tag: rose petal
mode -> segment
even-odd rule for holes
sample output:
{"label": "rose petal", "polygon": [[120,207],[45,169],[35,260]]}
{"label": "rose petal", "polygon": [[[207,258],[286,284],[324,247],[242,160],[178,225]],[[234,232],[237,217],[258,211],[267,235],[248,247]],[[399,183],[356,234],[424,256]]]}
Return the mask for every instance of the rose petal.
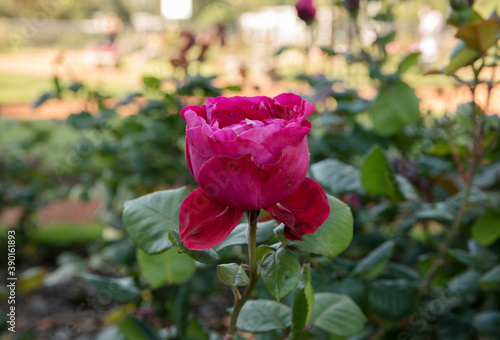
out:
{"label": "rose petal", "polygon": [[[309,122],[303,126],[295,126],[283,128],[277,125],[268,125],[261,128],[248,130],[239,136],[240,140],[244,139],[252,141],[261,146],[277,160],[283,148],[287,146],[296,146],[301,144],[310,130],[310,126]],[[262,157],[257,158],[259,164],[263,165],[267,163],[262,162]]]}
{"label": "rose petal", "polygon": [[[226,97],[206,98],[207,123],[211,124],[215,118],[218,121],[221,128],[227,125],[235,123],[232,116],[238,117],[240,115],[237,111],[246,107],[250,108],[261,102],[272,102],[272,99],[264,96],[247,97],[239,96],[232,97]],[[263,118],[269,118],[268,116]]]}
{"label": "rose petal", "polygon": [[251,154],[246,154],[237,159],[221,156],[214,157],[206,162],[201,168],[196,179],[200,186],[210,195],[225,205],[245,210],[255,210],[274,205],[291,195],[297,190],[304,179],[309,165],[309,154],[306,138],[296,147],[292,146],[284,147],[279,158],[275,164],[260,166]]}
{"label": "rose petal", "polygon": [[180,112],[181,117],[186,121],[187,125],[188,128],[198,126],[200,126],[202,121],[200,118],[206,119],[206,117],[205,106],[189,106],[182,108]]}
{"label": "rose petal", "polygon": [[217,245],[224,241],[229,234],[242,218],[244,211],[229,207],[221,204],[216,200],[212,198],[200,188],[190,194],[182,203],[180,209],[180,229],[179,229],[181,240],[186,247],[193,250],[203,250],[208,249]]}
{"label": "rose petal", "polygon": [[285,236],[291,240],[302,240],[303,234],[313,233],[319,228],[330,215],[330,206],[326,194],[319,184],[311,179],[306,178],[299,187],[294,194],[285,199],[279,203],[265,209],[270,214],[279,221],[285,224]]}
{"label": "rose petal", "polygon": [[[258,160],[261,164],[270,163],[274,163],[276,158],[264,146],[247,139],[219,140],[215,140],[210,137],[203,131],[202,126],[186,130],[186,152],[189,152],[189,156],[186,156],[186,160],[189,162],[192,173],[196,181],[198,181],[198,176],[201,168],[207,161],[216,156],[222,155],[233,158],[238,158],[247,153],[258,155]],[[215,134],[222,139],[228,139],[231,135],[237,138],[236,133],[232,130],[220,130]]]}
{"label": "rose petal", "polygon": [[275,103],[285,106],[293,110],[296,106],[302,110],[305,118],[311,115],[314,111],[315,107],[315,103],[310,103],[304,100],[299,96],[292,93],[284,93],[274,97]]}

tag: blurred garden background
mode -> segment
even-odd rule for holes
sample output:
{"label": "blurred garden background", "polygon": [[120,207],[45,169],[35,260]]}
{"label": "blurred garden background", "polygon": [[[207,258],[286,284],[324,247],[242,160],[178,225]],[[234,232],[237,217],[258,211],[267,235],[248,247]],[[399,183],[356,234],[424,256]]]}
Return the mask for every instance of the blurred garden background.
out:
{"label": "blurred garden background", "polygon": [[[1,339],[220,339],[228,325],[227,308],[231,307],[231,291],[218,282],[213,265],[167,255],[165,275],[151,278],[121,220],[124,202],[156,190],[197,186],[184,163],[184,122],[178,113],[185,105],[202,105],[208,96],[272,96],[291,91],[316,104],[309,142],[311,157],[310,174],[325,190],[349,206],[354,218],[354,237],[350,247],[334,259],[317,255],[302,255],[310,261],[314,291],[348,294],[368,318],[358,332],[331,332],[313,323],[299,339],[500,339],[500,120],[500,43],[499,0],[360,0],[314,0],[315,14],[309,21],[299,17],[293,0],[259,0],[1,0],[0,5],[0,278],[0,335]],[[16,231],[17,314],[15,334],[7,330],[7,232]],[[249,339],[288,339],[287,326],[279,326],[242,335]],[[245,247],[239,244],[218,255],[244,262]],[[270,298],[264,287],[256,287],[260,298]]]}

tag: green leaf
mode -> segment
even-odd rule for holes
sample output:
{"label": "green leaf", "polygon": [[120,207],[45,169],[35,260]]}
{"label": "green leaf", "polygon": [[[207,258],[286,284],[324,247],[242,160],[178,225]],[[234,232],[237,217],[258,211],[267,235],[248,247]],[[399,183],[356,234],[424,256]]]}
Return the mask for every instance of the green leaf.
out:
{"label": "green leaf", "polygon": [[217,273],[219,278],[223,283],[232,287],[245,286],[249,284],[250,280],[242,266],[234,263],[229,264],[222,264],[217,266]]}
{"label": "green leaf", "polygon": [[145,86],[146,87],[152,89],[159,89],[161,82],[158,78],[154,77],[143,77],[143,83]]}
{"label": "green leaf", "polygon": [[487,51],[489,47],[493,46],[497,40],[497,35],[500,30],[500,20],[492,18],[494,19],[475,21],[470,23],[464,26],[459,29],[456,35],[457,38],[462,39],[466,43],[468,47],[477,51],[483,53]]}
{"label": "green leaf", "polygon": [[291,309],[287,306],[274,301],[266,300],[250,300],[244,305],[237,320],[237,328],[244,331],[255,333],[261,333],[281,329],[285,329],[291,325]]}
{"label": "green leaf", "polygon": [[79,82],[73,82],[72,84],[68,86],[68,90],[75,93],[79,91],[81,89],[85,87],[84,84],[83,84]]}
{"label": "green leaf", "polygon": [[101,331],[96,335],[95,340],[126,340],[126,338],[124,334],[120,332],[118,326],[109,326],[111,327],[107,327]]}
{"label": "green leaf", "polygon": [[485,258],[480,256],[476,256],[472,254],[461,249],[448,249],[447,254],[463,264],[473,269],[477,269],[481,271],[489,269],[493,263],[492,259],[487,257]]}
{"label": "green leaf", "polygon": [[371,280],[377,277],[384,269],[387,263],[391,257],[394,251],[395,245],[394,240],[389,240],[384,243],[371,252],[357,264],[353,271],[353,275],[356,275],[366,280]]}
{"label": "green leaf", "polygon": [[473,303],[475,302],[478,295],[481,291],[479,281],[482,275],[477,271],[469,269],[455,276],[448,280],[448,285],[449,295],[453,294],[457,298],[450,300],[450,307],[461,306]]}
{"label": "green leaf", "polygon": [[313,324],[327,332],[342,337],[349,337],[357,334],[363,330],[364,324],[367,320],[360,308],[347,296],[333,293],[318,293],[314,295],[314,307],[311,319]]}
{"label": "green leaf", "polygon": [[168,232],[171,229],[178,231],[179,227],[179,220],[180,206],[183,201],[188,195],[186,187],[182,188],[155,192],[138,198],[133,200],[126,201],[124,205],[123,220],[127,231],[130,237],[139,248],[150,255],[159,253],[174,246],[169,239]]}
{"label": "green leaf", "polygon": [[19,292],[24,293],[37,289],[42,287],[44,282],[44,278],[46,274],[46,270],[42,267],[32,267],[23,271],[20,275],[18,283],[18,288]]}
{"label": "green leaf", "polygon": [[328,56],[332,56],[336,55],[335,51],[332,48],[324,46],[319,48]]}
{"label": "green leaf", "polygon": [[387,274],[391,277],[395,279],[403,279],[411,281],[419,281],[421,280],[421,276],[418,271],[412,268],[402,264],[391,262],[390,261],[387,265],[386,270]]}
{"label": "green leaf", "polygon": [[152,287],[158,287],[167,284],[180,284],[189,280],[195,271],[195,265],[193,260],[189,255],[178,253],[177,249],[173,248],[160,254],[154,255],[149,255],[138,249],[137,254],[137,259],[140,269],[141,274],[147,282],[151,284]]}
{"label": "green leaf", "polygon": [[168,299],[165,306],[176,328],[176,330],[180,338],[184,338],[185,337],[189,322],[189,312],[190,305],[189,301],[191,296],[190,285],[186,284],[175,286],[170,288],[169,293]]}
{"label": "green leaf", "polygon": [[291,292],[298,284],[300,277],[300,265],[293,252],[286,248],[280,248],[276,251],[265,254],[262,261],[261,273],[264,285],[269,292],[279,301],[284,296]]}
{"label": "green leaf", "polygon": [[500,266],[496,266],[486,273],[480,278],[480,284],[483,289],[488,290],[496,290],[500,289]]}
{"label": "green leaf", "polygon": [[367,291],[366,284],[361,280],[357,278],[353,277],[346,277],[341,283],[341,287],[340,292],[345,295],[347,295],[359,306],[364,309],[367,304]]}
{"label": "green leaf", "polygon": [[473,323],[475,328],[480,332],[485,335],[494,336],[500,336],[500,312],[496,311],[486,311],[475,315]]}
{"label": "green leaf", "polygon": [[273,245],[262,245],[257,248],[257,262],[262,262],[262,257],[263,259],[264,255],[270,252],[276,251],[280,247],[282,243],[280,242],[277,243]]}
{"label": "green leaf", "polygon": [[472,236],[480,245],[484,246],[488,246],[492,244],[497,241],[500,237],[500,213],[492,210],[486,210],[485,212],[472,228]]}
{"label": "green leaf", "polygon": [[374,130],[379,134],[385,136],[393,135],[401,131],[406,125],[419,122],[420,118],[419,105],[419,101],[415,94],[414,90],[404,82],[399,80],[382,88],[379,93],[375,101],[371,110]]}
{"label": "green leaf", "polygon": [[219,256],[213,249],[209,249],[201,251],[196,251],[189,249],[182,244],[180,240],[180,235],[176,230],[170,229],[168,233],[169,233],[169,239],[178,249],[180,253],[184,253],[188,255],[195,260],[202,263],[209,264],[215,263],[219,260]]}
{"label": "green leaf", "polygon": [[449,65],[445,68],[444,72],[449,75],[455,72],[459,69],[463,67],[471,64],[480,57],[481,53],[473,49],[469,48],[463,48],[451,59]]}
{"label": "green leaf", "polygon": [[323,187],[328,189],[333,195],[339,195],[350,192],[355,192],[363,194],[364,190],[361,184],[361,177],[359,169],[347,164],[345,164],[337,160],[327,159],[311,165],[311,172],[314,179]]}
{"label": "green leaf", "polygon": [[400,190],[393,170],[383,151],[376,145],[368,152],[361,167],[361,181],[364,188],[369,195],[386,195],[395,200],[400,201],[404,200],[404,197]]}
{"label": "green leaf", "polygon": [[343,252],[349,245],[353,236],[353,218],[350,208],[344,203],[333,196],[327,195],[331,210],[328,218],[319,229],[314,233],[304,235],[302,241],[293,241],[289,243],[306,251],[329,257],[334,257]]}
{"label": "green leaf", "polygon": [[[242,224],[238,224],[223,242],[215,247],[213,248],[217,252],[229,246],[238,245],[248,245],[248,240],[247,236],[248,224],[243,222]],[[273,231],[276,226],[276,222],[273,220],[261,223],[258,223],[257,230],[257,243],[261,243],[266,241],[273,235]]]}
{"label": "green leaf", "polygon": [[241,87],[236,85],[232,85],[234,86],[226,86],[225,88],[226,90],[238,92],[241,91]]}
{"label": "green leaf", "polygon": [[51,91],[49,92],[45,92],[32,103],[32,108],[35,109],[42,105],[43,103],[52,98],[55,98],[57,94]]}
{"label": "green leaf", "polygon": [[131,277],[116,278],[109,278],[87,273],[83,273],[78,275],[83,279],[93,284],[102,292],[116,300],[122,302],[127,302],[132,300],[136,298],[140,295],[140,291]]}
{"label": "green leaf", "polygon": [[147,325],[133,316],[129,315],[124,319],[119,326],[119,330],[126,336],[126,339],[143,340],[160,340],[161,338]]}
{"label": "green leaf", "polygon": [[273,231],[277,238],[280,243],[284,243],[288,242],[288,240],[285,235],[284,233],[285,225],[282,223],[278,225]]}
{"label": "green leaf", "polygon": [[182,339],[189,340],[209,340],[209,336],[205,331],[202,326],[197,319],[193,316],[190,321],[187,330],[186,337]]}
{"label": "green leaf", "polygon": [[418,293],[418,282],[401,279],[399,280],[380,280],[372,282],[368,287],[368,297],[371,308],[376,314],[385,319],[396,321],[410,314],[415,311]]}
{"label": "green leaf", "polygon": [[314,305],[314,296],[313,289],[311,284],[310,265],[308,264],[303,267],[300,280],[297,288],[294,292],[292,302],[292,316],[291,339],[296,339],[300,335],[304,328],[311,318]]}
{"label": "green leaf", "polygon": [[417,64],[419,56],[422,53],[418,52],[416,53],[412,53],[405,57],[400,63],[398,67],[398,72],[400,73],[404,73],[413,66]]}
{"label": "green leaf", "polygon": [[76,129],[81,130],[97,127],[99,124],[99,120],[88,112],[84,111],[81,112],[77,114],[72,114],[67,118],[66,122],[71,126]]}
{"label": "green leaf", "polygon": [[401,175],[397,174],[396,173],[395,177],[398,187],[404,198],[408,201],[420,201],[420,199],[419,195],[417,191],[411,182],[405,177]]}
{"label": "green leaf", "polygon": [[59,255],[57,259],[58,268],[54,271],[45,275],[44,278],[44,285],[49,286],[57,284],[68,280],[74,277],[79,274],[87,271],[87,263],[82,257],[78,255],[73,253],[66,252]]}

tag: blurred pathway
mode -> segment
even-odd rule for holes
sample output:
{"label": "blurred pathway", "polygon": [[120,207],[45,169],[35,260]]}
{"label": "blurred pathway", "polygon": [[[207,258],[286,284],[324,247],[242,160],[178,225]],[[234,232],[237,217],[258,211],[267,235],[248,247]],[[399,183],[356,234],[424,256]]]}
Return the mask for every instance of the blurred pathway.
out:
{"label": "blurred pathway", "polygon": [[[141,85],[142,81],[141,70],[129,70],[125,71],[109,67],[88,66],[85,61],[87,51],[81,50],[62,51],[54,49],[34,49],[15,53],[0,53],[0,73],[35,76],[51,78],[56,74],[63,79],[79,81],[85,83],[115,84],[125,86],[136,87]],[[54,119],[63,119],[72,113],[79,112],[85,108],[86,102],[80,99],[72,99],[68,100],[49,100],[34,111],[30,103],[16,103],[0,104],[0,118],[27,120]],[[421,101],[421,108],[425,111],[429,110],[439,112],[454,112],[457,106],[471,100],[470,91],[465,87],[453,88],[421,87],[416,89],[416,93]],[[500,86],[496,86],[492,94],[490,112],[500,114]],[[286,84],[279,82],[273,82],[265,95],[271,95],[275,90],[279,93],[287,90]],[[372,88],[360,89],[360,93],[365,99],[373,98],[377,92]],[[486,98],[486,90],[484,86],[478,90],[478,98],[480,103],[484,103]],[[251,89],[245,89],[240,95],[263,95]]]}
{"label": "blurred pathway", "polygon": [[0,53],[0,73],[34,76],[52,78],[56,74],[63,79],[69,79],[82,82],[105,83],[127,86],[136,86],[141,84],[142,78],[140,71],[123,71],[115,68],[107,67],[90,66],[85,61],[87,51],[83,50],[72,50],[64,51],[53,49],[33,49],[15,53]]}

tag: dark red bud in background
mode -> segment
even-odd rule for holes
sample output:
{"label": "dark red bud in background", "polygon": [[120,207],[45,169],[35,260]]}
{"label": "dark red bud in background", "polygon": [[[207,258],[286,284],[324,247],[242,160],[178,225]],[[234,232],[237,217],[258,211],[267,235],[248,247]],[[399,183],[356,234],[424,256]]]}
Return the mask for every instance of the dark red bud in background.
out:
{"label": "dark red bud in background", "polygon": [[296,2],[295,6],[297,11],[298,17],[309,25],[310,24],[315,20],[316,12],[316,8],[314,7],[313,0],[300,0]]}
{"label": "dark red bud in background", "polygon": [[450,6],[451,6],[453,10],[460,10],[472,7],[474,3],[474,0],[449,0]]}
{"label": "dark red bud in background", "polygon": [[344,2],[344,6],[350,13],[357,12],[359,9],[360,4],[360,0],[345,0]]}

